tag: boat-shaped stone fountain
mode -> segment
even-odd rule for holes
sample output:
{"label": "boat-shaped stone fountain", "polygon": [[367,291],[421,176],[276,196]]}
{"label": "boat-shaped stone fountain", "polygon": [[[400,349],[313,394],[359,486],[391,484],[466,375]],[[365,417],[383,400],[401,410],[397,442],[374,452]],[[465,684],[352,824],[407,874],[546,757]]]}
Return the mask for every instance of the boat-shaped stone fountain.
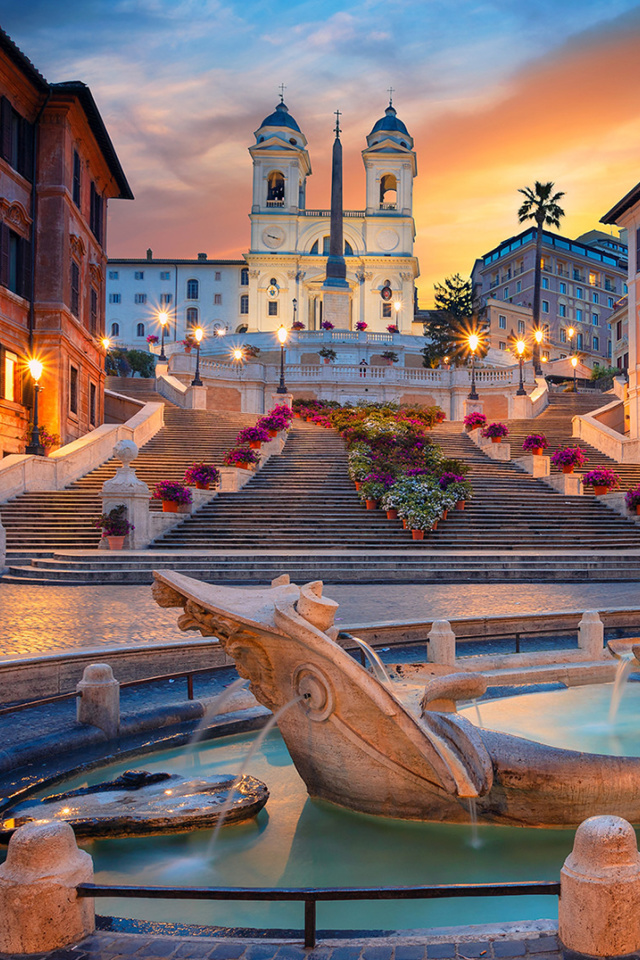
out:
{"label": "boat-shaped stone fountain", "polygon": [[259,702],[279,716],[279,728],[296,767],[311,796],[368,814],[424,821],[469,822],[471,802],[479,821],[522,826],[575,826],[591,815],[612,814],[640,823],[640,758],[604,756],[561,749],[479,727],[443,706],[477,694],[479,677],[455,672],[438,676],[419,691],[414,683],[398,680],[386,683],[369,673],[340,646],[334,621],[338,603],[323,596],[321,581],[299,586],[285,582],[258,591],[212,585],[171,571],[155,572],[153,594],[159,606],[184,608],[178,622],[181,630],[197,630],[206,637],[217,637]]}

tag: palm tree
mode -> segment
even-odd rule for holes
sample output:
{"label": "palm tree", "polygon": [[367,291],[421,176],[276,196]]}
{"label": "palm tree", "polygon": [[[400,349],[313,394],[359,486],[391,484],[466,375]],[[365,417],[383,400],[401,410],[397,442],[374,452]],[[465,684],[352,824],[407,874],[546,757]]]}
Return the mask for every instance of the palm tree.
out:
{"label": "palm tree", "polygon": [[[564,210],[558,205],[558,201],[564,196],[564,192],[552,193],[554,186],[553,182],[541,183],[536,181],[533,190],[529,187],[520,188],[518,192],[522,193],[526,198],[518,211],[519,222],[523,223],[529,220],[534,220],[537,226],[536,243],[536,256],[534,278],[533,325],[534,333],[540,329],[540,303],[543,226],[549,226],[560,227],[560,218],[565,215]],[[536,375],[542,374],[540,363],[540,345],[534,338],[533,349],[533,362]]]}

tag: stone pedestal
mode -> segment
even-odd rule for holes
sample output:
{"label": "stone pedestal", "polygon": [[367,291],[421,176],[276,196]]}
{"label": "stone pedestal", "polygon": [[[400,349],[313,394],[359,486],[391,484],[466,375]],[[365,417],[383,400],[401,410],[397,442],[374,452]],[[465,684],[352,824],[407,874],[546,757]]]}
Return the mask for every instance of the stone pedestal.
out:
{"label": "stone pedestal", "polygon": [[350,287],[345,282],[345,289],[340,288],[328,289],[326,281],[323,290],[323,320],[331,322],[338,329],[348,330],[350,323]]}
{"label": "stone pedestal", "polygon": [[161,362],[157,361],[155,367],[155,375],[156,379],[168,375],[169,367],[168,361],[166,362]]}
{"label": "stone pedestal", "polygon": [[0,866],[0,952],[4,954],[31,954],[48,952],[79,942],[95,929],[94,899],[77,898],[75,887],[80,883],[93,882],[93,863],[90,855],[77,849],[73,828],[64,822],[40,823],[33,822],[19,828],[10,840],[5,863]]}
{"label": "stone pedestal", "polygon": [[599,501],[625,518],[630,519],[637,523],[640,522],[640,515],[638,515],[635,508],[631,510],[627,507],[625,497],[625,492],[618,491],[614,491],[609,493],[598,496]]}
{"label": "stone pedestal", "polygon": [[543,482],[557,490],[562,494],[566,496],[578,496],[583,495],[583,487],[581,482],[582,474],[574,474],[555,473],[545,477],[540,478]]}
{"label": "stone pedestal", "polygon": [[108,737],[114,737],[118,735],[120,718],[119,695],[120,684],[113,676],[112,668],[107,664],[91,664],[84,668],[82,680],[77,684],[76,689],[81,695],[77,700],[77,722],[95,726],[104,731]]}
{"label": "stone pedestal", "polygon": [[578,637],[578,646],[591,659],[601,659],[604,654],[604,626],[597,611],[585,611],[579,624]]}
{"label": "stone pedestal", "polygon": [[[127,507],[127,519],[134,525],[134,529],[125,537],[124,549],[139,549],[147,545],[150,539],[149,530],[149,502],[151,493],[147,484],[139,480],[130,464],[137,456],[139,447],[131,440],[121,440],[114,446],[113,454],[123,465],[116,473],[114,477],[103,484],[102,491],[102,508],[104,513],[108,513],[113,507],[123,504]],[[101,544],[101,548],[108,548],[108,544]]]}
{"label": "stone pedestal", "polygon": [[456,657],[456,642],[455,635],[451,628],[450,623],[446,620],[437,620],[433,622],[431,631],[428,635],[428,661],[448,665],[454,665]]}
{"label": "stone pedestal", "polygon": [[292,409],[293,398],[293,394],[289,393],[284,394],[272,393],[270,406],[268,412],[273,411],[278,406],[285,405],[290,409]]}
{"label": "stone pedestal", "polygon": [[515,466],[537,478],[550,476],[551,471],[551,462],[550,457],[543,455],[527,455],[513,460],[512,462]]}
{"label": "stone pedestal", "polygon": [[207,386],[194,386],[190,385],[188,389],[189,408],[194,409],[198,409],[207,410]]}
{"label": "stone pedestal", "polygon": [[472,413],[483,413],[483,401],[479,399],[477,400],[471,400],[467,397],[463,403],[463,415],[466,416]]}
{"label": "stone pedestal", "polygon": [[483,453],[492,459],[499,461],[510,461],[511,455],[510,444],[502,442],[494,444],[490,439],[480,437],[480,441],[478,445]]}
{"label": "stone pedestal", "polygon": [[572,957],[613,958],[635,956],[640,949],[640,859],[633,827],[624,819],[614,816],[594,816],[583,822],[576,832],[572,854],[568,856],[561,871],[561,894],[559,902],[559,935],[566,954]]}

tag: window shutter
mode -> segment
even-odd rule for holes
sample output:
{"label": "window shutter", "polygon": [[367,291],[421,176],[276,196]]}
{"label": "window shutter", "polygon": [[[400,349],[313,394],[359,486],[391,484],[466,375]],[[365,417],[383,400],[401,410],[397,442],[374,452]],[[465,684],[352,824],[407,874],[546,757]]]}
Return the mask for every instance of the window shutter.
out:
{"label": "window shutter", "polygon": [[18,160],[18,171],[26,180],[32,181],[32,159],[34,140],[34,136],[33,125],[29,123],[26,119],[21,118],[19,128],[20,132]]}
{"label": "window shutter", "polygon": [[4,95],[0,99],[0,152],[3,158],[10,163],[12,156],[12,117],[13,111],[9,101]]}
{"label": "window shutter", "polygon": [[10,232],[6,224],[0,224],[0,284],[6,287],[9,287],[10,275]]}

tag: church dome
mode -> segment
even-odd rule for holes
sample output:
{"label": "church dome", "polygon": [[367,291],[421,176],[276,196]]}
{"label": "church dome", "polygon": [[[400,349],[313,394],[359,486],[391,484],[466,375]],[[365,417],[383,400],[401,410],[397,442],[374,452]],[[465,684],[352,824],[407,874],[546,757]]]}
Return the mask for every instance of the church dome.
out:
{"label": "church dome", "polygon": [[261,123],[260,128],[269,127],[287,127],[300,132],[301,131],[295,119],[290,115],[287,107],[284,102],[280,102],[273,113],[266,117]]}
{"label": "church dome", "polygon": [[408,131],[404,123],[397,118],[397,113],[394,107],[390,104],[385,111],[385,116],[377,121],[371,131],[370,136],[379,131],[387,131],[398,132],[409,136]]}

